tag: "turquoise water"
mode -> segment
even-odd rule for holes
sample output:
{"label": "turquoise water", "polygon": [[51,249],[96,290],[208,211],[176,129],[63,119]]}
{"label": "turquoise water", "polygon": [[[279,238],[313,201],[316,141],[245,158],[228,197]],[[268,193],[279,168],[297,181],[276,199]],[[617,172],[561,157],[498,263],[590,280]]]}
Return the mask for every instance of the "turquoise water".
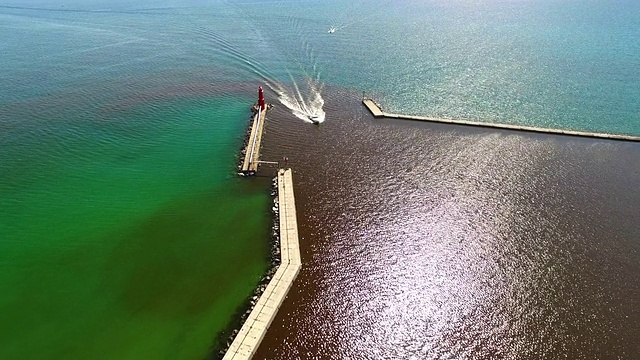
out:
{"label": "turquoise water", "polygon": [[[640,134],[640,51],[639,35],[640,4],[632,1],[595,1],[466,1],[336,2],[332,7],[320,2],[312,2],[303,7],[288,3],[278,3],[274,16],[259,16],[263,10],[249,6],[243,7],[250,18],[255,18],[258,27],[286,58],[293,58],[307,69],[313,69],[326,82],[365,91],[395,112],[594,131]],[[323,31],[331,25],[339,26],[333,35]]]}
{"label": "turquoise water", "polygon": [[316,1],[294,2],[264,1],[105,1],[71,2],[34,0],[4,2],[0,9],[0,304],[0,359],[115,358],[204,358],[267,268],[270,202],[266,178],[249,182],[236,179],[234,172],[256,85],[268,83],[270,100],[311,111],[319,109],[327,88],[343,87],[357,94],[364,90],[392,111],[562,128],[640,135],[640,4],[632,1]]}

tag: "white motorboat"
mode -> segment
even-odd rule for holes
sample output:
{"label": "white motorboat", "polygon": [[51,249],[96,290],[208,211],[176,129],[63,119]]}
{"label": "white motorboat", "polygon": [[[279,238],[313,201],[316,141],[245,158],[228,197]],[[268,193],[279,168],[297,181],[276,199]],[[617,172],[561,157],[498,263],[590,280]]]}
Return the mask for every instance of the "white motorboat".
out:
{"label": "white motorboat", "polygon": [[319,116],[315,115],[309,115],[308,117],[311,122],[315,124],[320,124],[320,120]]}

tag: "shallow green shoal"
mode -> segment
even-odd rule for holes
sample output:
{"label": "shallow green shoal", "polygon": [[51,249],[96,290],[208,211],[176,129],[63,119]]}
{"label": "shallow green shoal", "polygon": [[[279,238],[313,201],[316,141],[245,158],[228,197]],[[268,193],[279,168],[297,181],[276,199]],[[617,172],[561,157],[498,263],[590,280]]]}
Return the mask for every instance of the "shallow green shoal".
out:
{"label": "shallow green shoal", "polygon": [[196,98],[145,102],[95,114],[74,115],[74,109],[60,109],[61,116],[36,125],[42,131],[17,133],[20,145],[6,146],[0,176],[0,240],[0,354],[0,359],[194,359],[206,356],[218,333],[227,326],[238,307],[250,294],[268,266],[269,207],[268,182],[244,182],[234,176],[236,158],[249,114],[250,99],[223,96],[218,98]]}

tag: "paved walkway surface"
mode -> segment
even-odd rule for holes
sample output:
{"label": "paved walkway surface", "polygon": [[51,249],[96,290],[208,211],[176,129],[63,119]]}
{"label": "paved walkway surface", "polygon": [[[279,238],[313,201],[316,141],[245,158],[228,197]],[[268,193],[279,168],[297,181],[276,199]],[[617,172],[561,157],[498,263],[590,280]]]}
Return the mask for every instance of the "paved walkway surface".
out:
{"label": "paved walkway surface", "polygon": [[251,127],[250,137],[245,150],[245,156],[241,170],[244,174],[254,174],[257,170],[259,162],[260,150],[261,143],[264,126],[266,119],[267,109],[258,112],[254,115]]}
{"label": "paved walkway surface", "polygon": [[363,99],[363,103],[376,118],[387,118],[444,123],[462,125],[502,129],[552,134],[576,136],[617,140],[631,141],[640,142],[640,137],[636,136],[619,134],[599,133],[557,129],[545,128],[496,123],[489,123],[467,120],[440,118],[435,117],[417,116],[383,112],[381,108],[373,99]]}
{"label": "paved walkway surface", "polygon": [[289,290],[301,267],[301,260],[299,248],[296,212],[291,169],[281,169],[278,173],[278,190],[281,257],[281,262],[275,274],[271,280],[224,356],[223,360],[230,360],[251,359],[265,335],[278,310],[286,297]]}

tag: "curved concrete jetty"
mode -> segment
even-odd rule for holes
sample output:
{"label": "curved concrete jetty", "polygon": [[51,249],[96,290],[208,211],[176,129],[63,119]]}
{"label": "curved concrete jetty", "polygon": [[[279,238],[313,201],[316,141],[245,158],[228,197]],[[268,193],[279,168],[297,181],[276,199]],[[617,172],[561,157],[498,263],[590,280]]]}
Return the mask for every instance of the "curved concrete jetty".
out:
{"label": "curved concrete jetty", "polygon": [[276,272],[227,351],[222,360],[243,360],[252,358],[265,335],[267,330],[284,300],[301,267],[301,260],[299,248],[296,213],[291,169],[279,169],[278,177],[279,224],[280,228],[281,262]]}
{"label": "curved concrete jetty", "polygon": [[419,116],[397,114],[384,112],[378,104],[372,99],[366,98],[362,101],[375,118],[389,118],[443,123],[492,128],[552,134],[586,137],[640,142],[640,137],[636,136],[616,134],[598,133],[577,131],[526,126],[507,124],[478,122],[477,121],[450,119],[442,118]]}

